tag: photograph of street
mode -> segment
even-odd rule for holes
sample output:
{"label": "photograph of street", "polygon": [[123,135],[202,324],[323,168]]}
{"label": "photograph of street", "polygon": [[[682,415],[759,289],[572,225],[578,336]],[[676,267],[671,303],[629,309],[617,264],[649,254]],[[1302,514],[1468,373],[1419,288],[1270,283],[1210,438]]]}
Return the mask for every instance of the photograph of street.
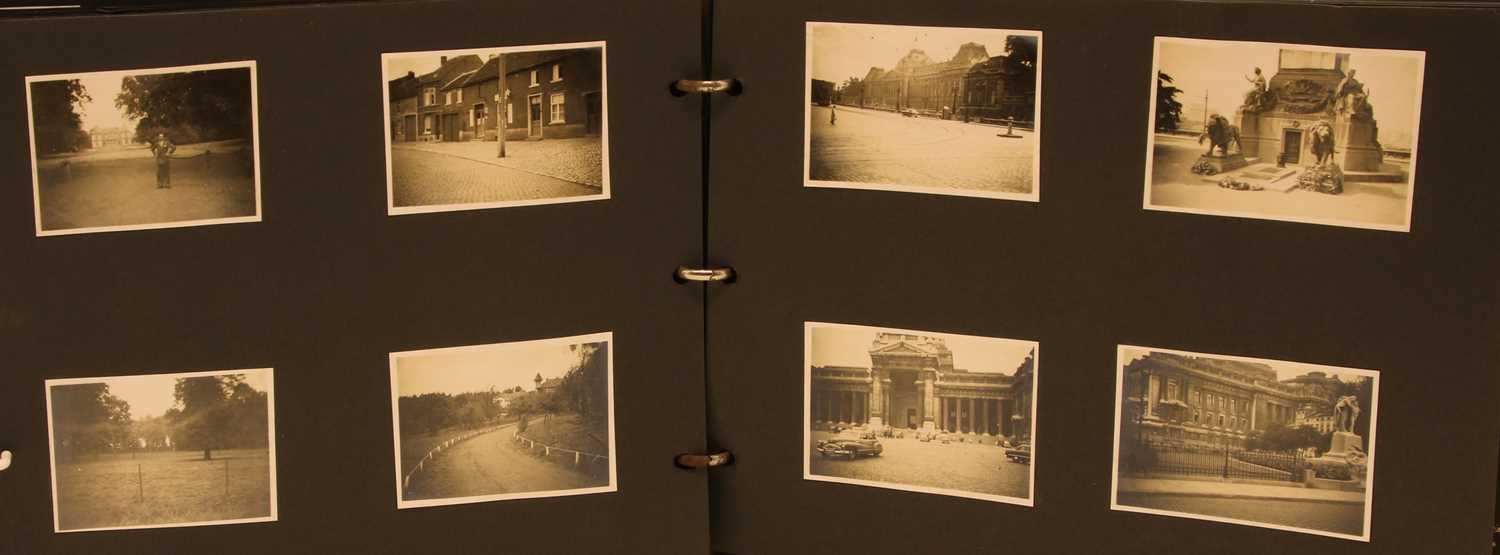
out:
{"label": "photograph of street", "polygon": [[573,337],[392,353],[390,359],[398,508],[405,508],[616,491],[611,332]]}
{"label": "photograph of street", "polygon": [[1149,121],[1144,206],[1148,209],[1223,216],[1244,217],[1406,232],[1410,227],[1425,58],[1424,52],[1157,37],[1151,84],[1153,99]]}
{"label": "photograph of street", "polygon": [[46,380],[55,532],[191,526],[271,521],[277,520],[274,403],[271,368],[226,371]]}
{"label": "photograph of street", "polygon": [[1379,372],[1312,364],[1121,345],[1118,350],[1116,433],[1112,509],[1173,516],[1294,531],[1369,542]]}
{"label": "photograph of street", "polygon": [[1041,33],[1037,31],[808,22],[806,45],[806,79],[805,186],[814,187],[853,188],[1034,201],[1039,200],[1040,111],[1037,104],[1041,81]]}
{"label": "photograph of street", "polygon": [[382,54],[387,150],[388,214],[395,215],[609,199],[608,129],[605,42],[597,42]]}
{"label": "photograph of street", "polygon": [[854,325],[811,322],[805,323],[805,378],[804,479],[946,495],[1031,506],[1034,477],[1033,443],[1035,439],[1036,374],[1039,346],[1037,342]]}
{"label": "photograph of street", "polygon": [[37,236],[260,221],[260,204],[256,86],[254,61],[194,66],[26,77]]}

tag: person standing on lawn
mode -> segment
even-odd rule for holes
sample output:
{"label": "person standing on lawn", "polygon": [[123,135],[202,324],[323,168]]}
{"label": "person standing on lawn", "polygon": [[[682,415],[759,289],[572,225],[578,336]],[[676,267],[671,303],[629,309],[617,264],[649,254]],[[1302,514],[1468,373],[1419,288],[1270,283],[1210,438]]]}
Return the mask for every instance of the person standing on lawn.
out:
{"label": "person standing on lawn", "polygon": [[157,173],[157,183],[156,188],[171,188],[170,169],[170,157],[176,150],[175,146],[163,133],[159,133],[150,147],[156,161]]}

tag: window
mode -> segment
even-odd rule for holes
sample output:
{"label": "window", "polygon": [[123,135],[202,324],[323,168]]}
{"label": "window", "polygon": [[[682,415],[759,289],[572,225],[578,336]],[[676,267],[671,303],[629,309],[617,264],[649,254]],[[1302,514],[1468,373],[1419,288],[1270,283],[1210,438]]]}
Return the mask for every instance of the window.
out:
{"label": "window", "polygon": [[1167,381],[1166,398],[1169,400],[1174,400],[1178,399],[1178,383],[1176,379],[1169,379]]}
{"label": "window", "polygon": [[565,119],[565,95],[562,93],[553,93],[550,97],[550,115],[549,122],[554,124],[559,123],[564,123]]}
{"label": "window", "polygon": [[423,94],[423,106],[429,106],[436,103],[436,90],[433,88],[425,88]]}
{"label": "window", "polygon": [[514,112],[513,105],[507,102],[505,107],[506,109],[506,121],[507,125],[514,124]]}
{"label": "window", "polygon": [[539,86],[538,75],[538,71],[534,69],[530,71],[530,86],[535,87]]}
{"label": "window", "polygon": [[552,66],[551,81],[554,82],[558,82],[563,81],[560,72],[560,64],[555,64]]}

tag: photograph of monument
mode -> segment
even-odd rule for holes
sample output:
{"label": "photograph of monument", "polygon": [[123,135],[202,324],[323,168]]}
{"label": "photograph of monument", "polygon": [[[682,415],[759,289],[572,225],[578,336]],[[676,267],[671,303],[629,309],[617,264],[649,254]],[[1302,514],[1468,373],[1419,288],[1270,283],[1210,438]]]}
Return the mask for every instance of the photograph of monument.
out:
{"label": "photograph of monument", "polygon": [[1040,109],[1042,34],[1038,31],[811,22],[807,23],[804,186],[882,190],[1031,201],[1039,201]]}
{"label": "photograph of monument", "polygon": [[804,452],[804,479],[945,495],[1031,506],[1033,497],[1036,388],[1039,343],[1029,341],[829,323],[805,323]]}
{"label": "photograph of monument", "polygon": [[188,66],[35,76],[25,78],[29,121],[36,236],[163,228],[261,221],[260,199],[256,67],[253,61]]}
{"label": "photograph of monument", "polygon": [[1120,345],[1118,349],[1116,423],[1112,509],[1191,518],[1369,541],[1379,372],[1284,361]]}
{"label": "photograph of monument", "polygon": [[612,333],[608,332],[570,337],[391,353],[390,369],[397,506],[403,508],[599,493],[616,491],[613,385]]}
{"label": "photograph of monument", "polygon": [[46,380],[46,392],[55,532],[69,532],[232,524],[277,521],[277,496],[273,369],[253,369]]}
{"label": "photograph of monument", "polygon": [[1225,216],[1245,217],[1405,232],[1410,230],[1425,57],[1424,52],[1157,37],[1155,43],[1143,206],[1148,209]]}
{"label": "photograph of monument", "polygon": [[382,54],[387,160],[387,208],[390,215],[452,211],[607,199],[610,195],[608,145],[608,98],[605,42],[591,42]]}

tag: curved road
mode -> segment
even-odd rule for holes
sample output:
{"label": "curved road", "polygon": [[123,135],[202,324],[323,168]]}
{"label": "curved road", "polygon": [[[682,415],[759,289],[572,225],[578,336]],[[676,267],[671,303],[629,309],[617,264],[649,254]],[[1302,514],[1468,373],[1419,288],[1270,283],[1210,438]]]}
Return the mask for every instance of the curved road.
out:
{"label": "curved road", "polygon": [[406,500],[448,498],[603,486],[608,483],[591,483],[589,477],[563,465],[545,461],[527,454],[525,450],[513,443],[514,424],[499,427],[496,431],[472,438],[439,454],[415,477],[405,496]]}

